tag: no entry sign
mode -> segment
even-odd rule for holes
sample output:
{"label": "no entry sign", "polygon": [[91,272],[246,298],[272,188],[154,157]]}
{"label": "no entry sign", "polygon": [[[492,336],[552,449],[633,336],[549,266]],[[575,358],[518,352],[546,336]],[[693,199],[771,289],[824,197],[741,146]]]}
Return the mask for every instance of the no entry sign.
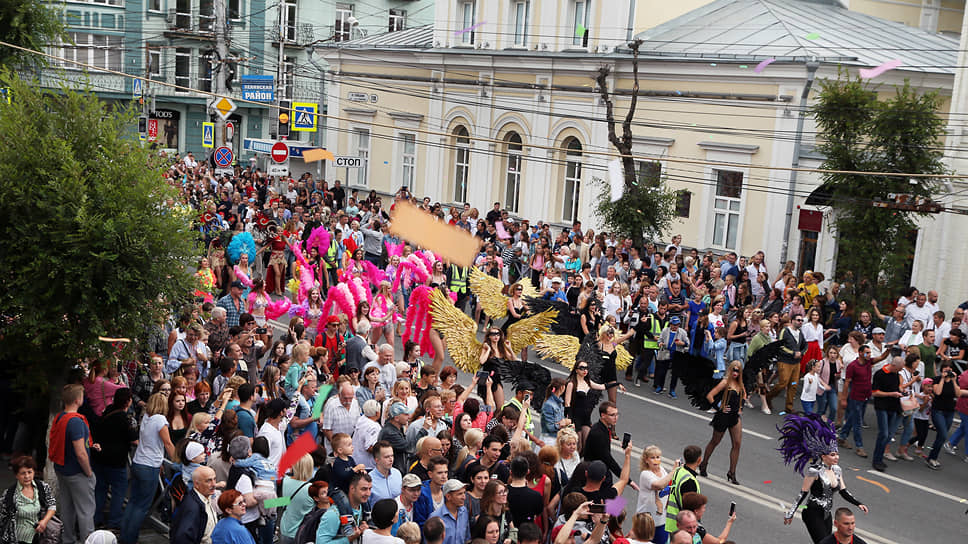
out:
{"label": "no entry sign", "polygon": [[270,152],[270,157],[275,163],[282,164],[288,161],[289,157],[289,147],[285,142],[279,141],[272,145]]}

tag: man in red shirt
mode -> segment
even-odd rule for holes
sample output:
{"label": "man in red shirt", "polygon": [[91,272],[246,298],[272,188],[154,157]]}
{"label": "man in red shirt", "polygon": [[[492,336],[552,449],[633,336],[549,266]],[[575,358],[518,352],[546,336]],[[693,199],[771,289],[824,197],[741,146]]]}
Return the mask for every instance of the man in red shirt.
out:
{"label": "man in red shirt", "polygon": [[840,432],[838,443],[840,447],[850,449],[845,440],[853,430],[857,456],[866,458],[868,455],[863,448],[862,425],[867,403],[872,393],[872,372],[871,351],[869,345],[862,345],[858,351],[858,358],[847,366],[845,373],[845,381],[840,400],[840,407],[846,407],[845,420]]}

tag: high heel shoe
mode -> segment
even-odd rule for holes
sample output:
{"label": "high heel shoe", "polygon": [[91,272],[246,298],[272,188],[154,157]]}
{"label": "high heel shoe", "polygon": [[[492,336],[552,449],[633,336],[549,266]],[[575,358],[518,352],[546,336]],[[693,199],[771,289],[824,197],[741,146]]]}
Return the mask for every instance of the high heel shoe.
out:
{"label": "high heel shoe", "polygon": [[726,476],[728,481],[733,484],[736,485],[740,485],[740,484],[736,478],[735,473],[733,472],[728,472]]}
{"label": "high heel shoe", "polygon": [[699,468],[699,475],[703,477],[707,477],[708,476],[707,469],[707,465],[704,463],[702,463]]}

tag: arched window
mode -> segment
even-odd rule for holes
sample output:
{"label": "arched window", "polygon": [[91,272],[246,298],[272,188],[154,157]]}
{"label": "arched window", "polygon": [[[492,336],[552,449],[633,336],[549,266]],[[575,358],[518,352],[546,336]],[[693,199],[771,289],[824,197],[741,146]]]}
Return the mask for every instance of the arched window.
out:
{"label": "arched window", "polygon": [[582,172],[581,158],[582,154],[582,146],[577,138],[571,137],[564,142],[564,148],[566,152],[562,216],[562,221],[569,222],[577,220],[580,202],[580,191]]}
{"label": "arched window", "polygon": [[504,138],[507,148],[505,182],[505,197],[504,201],[508,211],[515,213],[519,212],[519,205],[521,178],[523,164],[522,155],[523,150],[521,137],[515,132],[511,132]]}
{"label": "arched window", "polygon": [[454,131],[456,148],[455,159],[454,190],[454,202],[462,203],[467,201],[467,185],[469,169],[470,145],[469,133],[464,126],[458,126]]}

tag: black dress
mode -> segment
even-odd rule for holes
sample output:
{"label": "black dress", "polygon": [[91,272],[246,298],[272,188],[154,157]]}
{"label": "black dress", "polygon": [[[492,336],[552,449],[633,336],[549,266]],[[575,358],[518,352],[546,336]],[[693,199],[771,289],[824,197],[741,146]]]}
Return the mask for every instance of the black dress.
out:
{"label": "black dress", "polygon": [[[739,392],[725,387],[720,397],[720,402],[716,412],[710,424],[716,432],[724,432],[737,424],[740,420],[740,416],[739,412],[741,401]],[[728,407],[728,412],[723,410]]]}
{"label": "black dress", "polygon": [[525,314],[526,308],[524,304],[522,304],[521,307],[515,307],[515,311],[522,317],[514,317],[509,310],[507,319],[501,328],[502,332],[506,335],[507,331],[510,326],[524,318]]}
{"label": "black dress", "polygon": [[602,349],[600,345],[596,345],[596,350],[600,356],[601,372],[600,376],[602,381],[601,383],[606,385],[617,381],[617,375],[616,362],[617,352],[613,348],[613,351],[609,353]]}
{"label": "black dress", "polygon": [[589,392],[584,391],[580,391],[576,388],[572,393],[570,412],[573,423],[576,429],[580,429],[584,426],[591,427],[591,415],[594,408],[593,402],[589,397]]}
{"label": "black dress", "polygon": [[[492,385],[492,393],[497,393],[497,388],[502,385],[499,368],[499,358],[495,357],[489,357],[484,363],[481,368],[481,370],[491,373]],[[486,384],[484,380],[478,382],[478,394],[482,399],[486,399]],[[494,407],[495,412],[502,407]]]}

